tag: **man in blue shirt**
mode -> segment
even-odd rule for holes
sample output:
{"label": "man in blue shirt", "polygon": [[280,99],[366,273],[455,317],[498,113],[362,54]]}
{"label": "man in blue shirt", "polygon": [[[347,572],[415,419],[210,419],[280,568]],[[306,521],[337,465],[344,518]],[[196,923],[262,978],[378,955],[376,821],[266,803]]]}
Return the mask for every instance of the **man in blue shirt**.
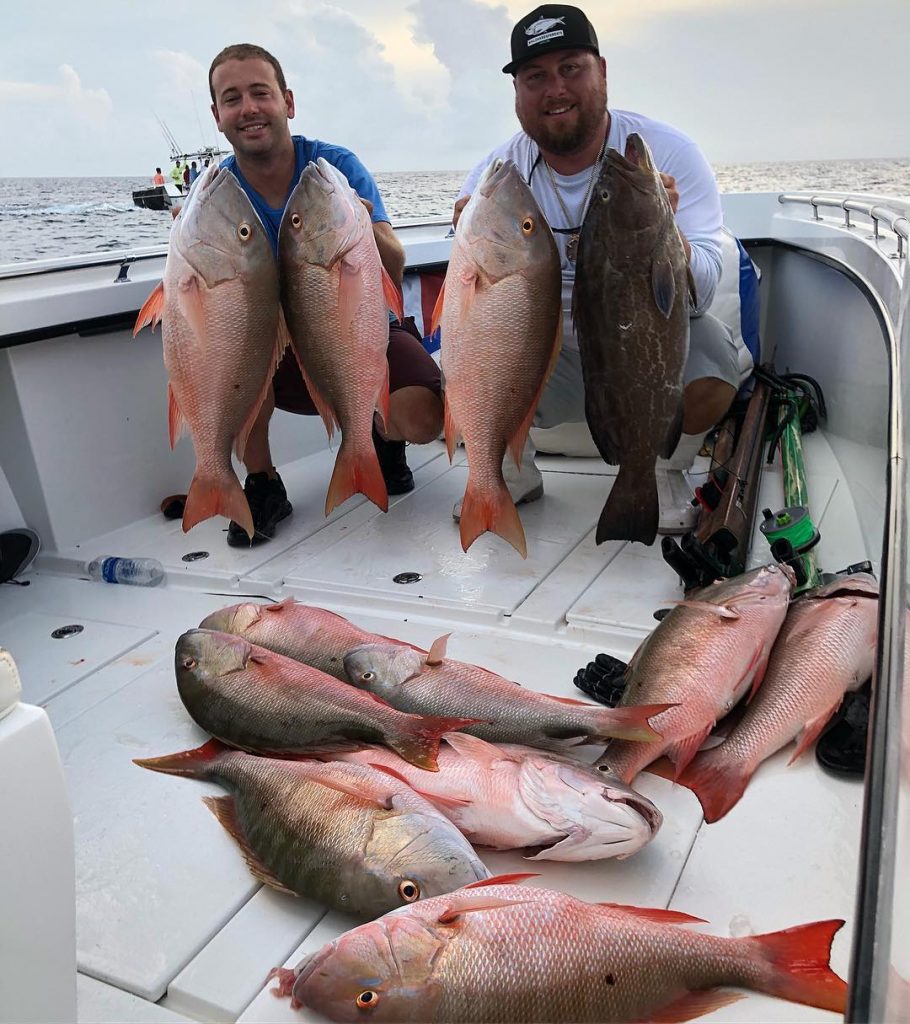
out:
{"label": "man in blue shirt", "polygon": [[[267,51],[250,43],[227,46],[214,58],[208,74],[214,119],[235,152],[222,163],[236,175],[265,226],[277,255],[278,230],[285,206],[307,163],[321,157],[341,170],[370,213],[381,262],[393,280],[401,286],[405,262],[404,251],[393,232],[375,181],[359,159],[346,148],[290,134],[289,121],[295,114],[295,102],[278,61]],[[437,437],[442,427],[442,407],[439,369],[418,338],[394,320],[389,329],[390,420],[385,438],[374,428],[374,439],[389,494],[401,494],[413,489],[413,478],[405,460],[405,441],[425,443]],[[255,529],[254,543],[271,539],[278,523],[292,512],[285,488],[273,464],[269,444],[269,423],[275,407],[306,415],[318,414],[290,349],[277,369],[270,392],[247,441],[243,459],[248,473],[244,489],[251,508]],[[230,522],[227,542],[236,547],[250,542],[240,525]]]}

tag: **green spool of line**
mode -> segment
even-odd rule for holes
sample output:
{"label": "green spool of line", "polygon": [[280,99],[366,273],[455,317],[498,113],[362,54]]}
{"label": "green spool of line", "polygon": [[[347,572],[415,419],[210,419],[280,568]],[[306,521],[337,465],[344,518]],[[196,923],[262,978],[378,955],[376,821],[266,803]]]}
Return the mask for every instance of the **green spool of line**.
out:
{"label": "green spool of line", "polygon": [[799,551],[814,540],[816,536],[816,529],[807,509],[803,507],[789,507],[773,514],[768,510],[764,510],[765,520],[758,526],[770,545],[780,539],[787,539],[795,551]]}

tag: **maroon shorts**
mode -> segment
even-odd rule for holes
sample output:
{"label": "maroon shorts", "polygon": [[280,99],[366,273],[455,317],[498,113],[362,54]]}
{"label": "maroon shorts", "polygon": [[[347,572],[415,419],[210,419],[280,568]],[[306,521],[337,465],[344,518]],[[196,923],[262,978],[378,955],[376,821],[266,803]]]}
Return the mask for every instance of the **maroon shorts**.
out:
{"label": "maroon shorts", "polygon": [[[439,396],[441,392],[441,380],[439,367],[423,346],[411,318],[405,318],[404,325],[390,323],[387,355],[389,367],[390,393],[409,386],[422,386]],[[317,410],[309,394],[291,347],[286,350],[273,378],[276,408],[302,415],[317,415]]]}

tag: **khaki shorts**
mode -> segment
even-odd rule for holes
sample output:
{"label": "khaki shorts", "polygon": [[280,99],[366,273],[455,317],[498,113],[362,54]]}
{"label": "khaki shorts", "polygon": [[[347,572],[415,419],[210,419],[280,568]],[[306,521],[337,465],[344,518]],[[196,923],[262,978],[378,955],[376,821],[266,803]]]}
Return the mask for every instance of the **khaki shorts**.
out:
{"label": "khaki shorts", "polygon": [[[707,313],[697,317],[690,317],[690,333],[689,354],[684,373],[684,386],[695,380],[707,377],[718,378],[738,389],[752,371],[752,361],[745,346],[735,340],[731,331],[723,322]],[[584,422],[586,417],[583,379],[579,352],[563,347],[552,375],[538,405],[534,419],[534,427],[547,429],[566,423]]]}

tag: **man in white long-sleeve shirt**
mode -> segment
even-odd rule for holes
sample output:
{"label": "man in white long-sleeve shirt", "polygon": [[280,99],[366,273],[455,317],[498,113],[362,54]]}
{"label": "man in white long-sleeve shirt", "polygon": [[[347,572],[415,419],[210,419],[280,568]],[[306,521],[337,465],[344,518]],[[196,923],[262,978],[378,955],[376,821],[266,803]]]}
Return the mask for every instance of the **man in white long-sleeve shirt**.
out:
{"label": "man in white long-sleeve shirt", "polygon": [[[511,36],[512,60],[502,70],[513,76],[516,114],[523,130],[488,155],[467,176],[455,206],[455,223],[485,168],[496,158],[513,160],[528,182],[554,233],[561,258],[563,289],[563,346],[557,366],[535,413],[534,427],[552,428],[585,422],[584,391],[578,347],[571,316],[577,237],[607,148],[624,152],[627,135],[636,131],[648,142],[675,212],[696,287],[697,301],[690,314],[690,352],[684,376],[683,436],[672,460],[659,460],[658,485],[661,501],[660,532],[682,532],[693,524],[692,496],[681,471],[690,467],[705,434],[727,411],[741,382],[743,359],[729,328],[706,313],[721,275],[721,204],[713,172],[697,145],[677,129],[639,114],[607,108],[606,62],[600,55],[595,30],[580,8],[546,3],[519,20]],[[510,492],[517,503],[534,500],[543,494],[542,478],[533,461],[534,449],[528,445],[519,474],[508,457],[503,466]]]}

